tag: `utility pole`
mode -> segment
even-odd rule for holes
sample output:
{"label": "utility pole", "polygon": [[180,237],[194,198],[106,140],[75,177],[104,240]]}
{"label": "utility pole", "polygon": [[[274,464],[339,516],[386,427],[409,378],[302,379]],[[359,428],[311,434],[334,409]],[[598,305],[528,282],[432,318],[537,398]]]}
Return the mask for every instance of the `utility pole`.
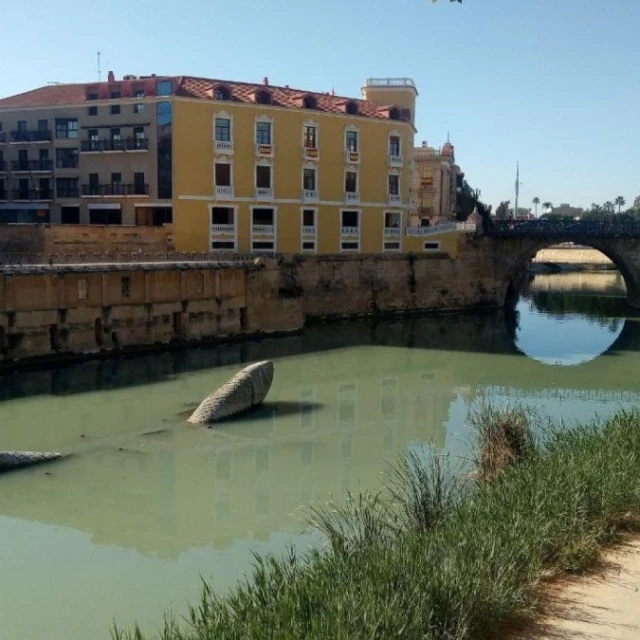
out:
{"label": "utility pole", "polygon": [[98,80],[99,84],[101,81],[101,53],[99,50],[97,53],[97,64]]}
{"label": "utility pole", "polygon": [[520,182],[519,177],[519,160],[517,163],[517,169],[515,185],[515,198],[514,215],[514,219],[517,217],[518,213],[518,203]]}

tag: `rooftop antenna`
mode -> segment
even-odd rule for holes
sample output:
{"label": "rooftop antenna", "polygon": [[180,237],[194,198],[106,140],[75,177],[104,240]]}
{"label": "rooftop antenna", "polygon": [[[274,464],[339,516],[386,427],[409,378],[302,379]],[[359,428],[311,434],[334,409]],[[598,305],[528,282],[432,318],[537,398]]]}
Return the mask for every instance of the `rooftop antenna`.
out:
{"label": "rooftop antenna", "polygon": [[97,66],[98,78],[98,82],[101,82],[101,53],[99,50],[97,53]]}
{"label": "rooftop antenna", "polygon": [[447,143],[450,143],[450,133],[448,130],[447,135]]}

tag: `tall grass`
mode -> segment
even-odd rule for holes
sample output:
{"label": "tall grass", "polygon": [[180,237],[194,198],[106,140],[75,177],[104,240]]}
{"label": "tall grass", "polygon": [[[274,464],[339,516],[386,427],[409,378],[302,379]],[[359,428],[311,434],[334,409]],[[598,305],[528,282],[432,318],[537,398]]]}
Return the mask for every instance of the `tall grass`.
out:
{"label": "tall grass", "polygon": [[[487,463],[487,474],[479,470],[473,481],[462,477],[445,458],[411,456],[395,469],[388,488],[378,493],[347,497],[346,506],[314,513],[315,522],[327,535],[329,544],[299,557],[292,550],[283,557],[257,558],[253,574],[224,597],[204,586],[200,601],[191,607],[185,621],[166,620],[159,637],[163,640],[363,639],[460,640],[492,635],[506,620],[536,612],[540,581],[556,573],[585,570],[595,561],[602,546],[612,541],[618,530],[640,515],[640,412],[622,412],[605,421],[567,429],[550,427],[536,443],[526,415],[520,408],[501,412],[490,410],[478,416],[480,465]],[[115,640],[145,640],[141,630],[125,631],[113,628]]]}

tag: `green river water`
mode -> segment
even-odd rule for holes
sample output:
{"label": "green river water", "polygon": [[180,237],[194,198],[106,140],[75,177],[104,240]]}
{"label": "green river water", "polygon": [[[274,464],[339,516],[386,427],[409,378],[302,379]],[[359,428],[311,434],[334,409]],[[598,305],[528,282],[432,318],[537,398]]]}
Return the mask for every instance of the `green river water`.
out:
{"label": "green river water", "polygon": [[[535,276],[524,290],[514,313],[461,314],[310,327],[301,336],[227,346],[174,350],[0,376],[0,449],[55,450],[74,454],[63,462],[4,475],[0,480],[0,637],[21,640],[107,640],[113,619],[126,625],[136,620],[152,631],[168,607],[182,613],[186,601],[198,596],[201,576],[221,590],[234,584],[252,564],[252,552],[280,552],[290,543],[302,549],[318,538],[305,532],[308,508],[351,491],[380,486],[387,466],[408,450],[428,443],[440,450],[464,456],[470,443],[468,417],[482,402],[522,402],[567,422],[605,415],[619,407],[633,407],[640,397],[640,324],[624,305],[624,283],[617,272]],[[194,428],[184,419],[202,398],[246,363],[265,358],[274,359],[275,379],[266,404],[256,412],[214,429]]]}

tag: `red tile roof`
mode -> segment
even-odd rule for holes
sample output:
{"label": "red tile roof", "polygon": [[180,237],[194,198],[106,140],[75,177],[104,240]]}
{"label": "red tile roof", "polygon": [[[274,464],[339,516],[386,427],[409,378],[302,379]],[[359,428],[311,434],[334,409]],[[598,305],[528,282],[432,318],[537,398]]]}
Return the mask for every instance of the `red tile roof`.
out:
{"label": "red tile roof", "polygon": [[[160,80],[172,80],[174,95],[193,98],[213,100],[214,88],[223,85],[230,90],[230,102],[255,103],[254,95],[257,91],[266,90],[271,94],[271,105],[297,109],[302,107],[302,98],[309,96],[315,98],[317,111],[333,113],[344,113],[346,103],[353,102],[357,107],[357,115],[379,119],[388,119],[390,105],[381,105],[368,101],[321,93],[268,85],[200,78],[188,76],[171,77],[155,76],[150,84],[148,77],[132,81],[118,81],[110,86],[117,87],[124,84],[138,83],[144,84],[148,94],[155,81]],[[0,108],[20,108],[70,105],[86,102],[87,87],[94,89],[104,86],[105,90],[100,97],[107,97],[107,83],[87,83],[84,84],[50,85],[20,94],[0,99]]]}

